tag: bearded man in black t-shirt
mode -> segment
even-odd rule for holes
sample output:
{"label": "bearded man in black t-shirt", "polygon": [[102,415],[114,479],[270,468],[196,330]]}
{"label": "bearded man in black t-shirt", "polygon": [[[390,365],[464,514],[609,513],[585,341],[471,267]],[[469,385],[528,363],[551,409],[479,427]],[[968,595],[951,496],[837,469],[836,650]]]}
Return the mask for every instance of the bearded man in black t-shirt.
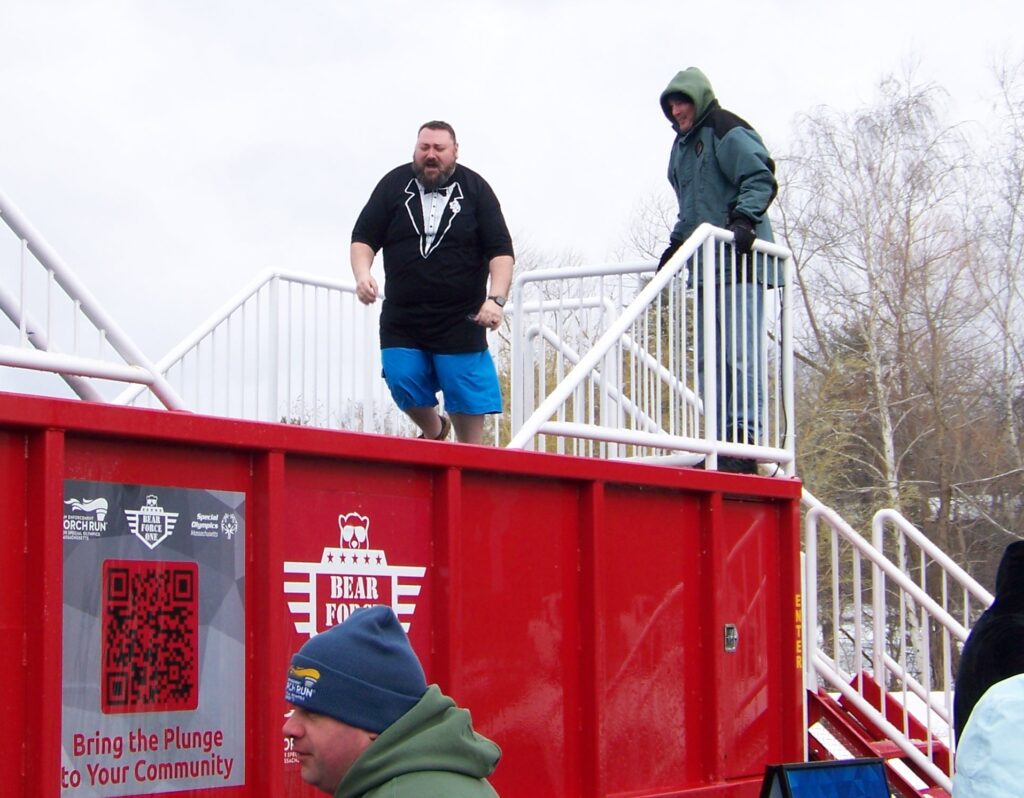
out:
{"label": "bearded man in black t-shirt", "polygon": [[[375,303],[380,291],[370,271],[377,251],[382,250],[387,294],[381,311],[380,336],[384,377],[397,404],[422,430],[421,438],[444,440],[453,425],[459,442],[482,443],[484,415],[503,411],[495,366],[487,348],[486,331],[500,326],[512,276],[514,254],[511,239],[495,193],[480,175],[457,163],[458,145],[454,130],[446,122],[432,121],[420,127],[412,161],[391,171],[380,180],[358,218],[352,234],[351,261],[358,299],[365,304]],[[444,395],[446,416],[437,412],[437,392]]]}

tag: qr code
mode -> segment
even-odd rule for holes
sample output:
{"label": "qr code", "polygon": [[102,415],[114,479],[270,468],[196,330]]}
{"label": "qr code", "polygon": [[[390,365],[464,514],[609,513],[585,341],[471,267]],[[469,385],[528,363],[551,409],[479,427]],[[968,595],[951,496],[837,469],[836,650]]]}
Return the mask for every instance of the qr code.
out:
{"label": "qr code", "polygon": [[196,563],[107,560],[103,567],[102,709],[105,714],[195,709],[198,705],[198,567]]}

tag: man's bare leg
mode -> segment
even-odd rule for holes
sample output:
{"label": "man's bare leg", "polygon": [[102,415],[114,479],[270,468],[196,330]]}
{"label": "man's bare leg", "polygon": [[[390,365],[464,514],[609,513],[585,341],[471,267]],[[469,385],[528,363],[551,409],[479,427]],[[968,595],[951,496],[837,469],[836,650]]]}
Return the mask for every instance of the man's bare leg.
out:
{"label": "man's bare leg", "polygon": [[483,444],[484,415],[474,415],[459,413],[451,413],[450,417],[455,430],[458,441],[464,443],[479,444]]}
{"label": "man's bare leg", "polygon": [[416,407],[408,408],[405,412],[410,418],[423,432],[424,438],[433,440],[437,439],[441,432],[442,428],[442,421],[440,416],[436,407]]}

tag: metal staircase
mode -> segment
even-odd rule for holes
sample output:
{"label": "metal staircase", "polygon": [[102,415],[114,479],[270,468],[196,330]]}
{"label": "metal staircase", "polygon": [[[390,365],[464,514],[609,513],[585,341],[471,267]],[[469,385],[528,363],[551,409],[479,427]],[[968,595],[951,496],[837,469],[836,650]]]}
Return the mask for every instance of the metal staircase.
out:
{"label": "metal staircase", "polygon": [[[835,697],[823,688],[808,691],[808,758],[813,761],[843,758],[843,753],[863,757],[879,757],[886,760],[889,784],[897,795],[909,798],[925,795],[946,798],[950,795],[947,785],[937,783],[933,774],[909,757],[901,747],[890,739],[891,730],[907,727],[912,744],[921,755],[931,761],[944,772],[951,772],[951,752],[942,742],[928,740],[928,731],[916,717],[891,696],[882,697],[882,690],[869,674],[863,672],[855,676],[848,695],[841,692]],[[885,726],[872,713],[864,711],[850,696],[858,694],[884,701]]]}
{"label": "metal staircase", "polygon": [[906,782],[918,792],[900,792],[907,795],[941,795],[952,792],[953,651],[964,643],[972,620],[991,603],[994,597],[895,510],[881,510],[873,516],[871,537],[863,536],[805,489],[802,500],[806,509],[804,539],[805,577],[805,653],[810,757],[828,750],[814,731],[819,721],[851,755],[886,756],[899,777],[893,784]]}

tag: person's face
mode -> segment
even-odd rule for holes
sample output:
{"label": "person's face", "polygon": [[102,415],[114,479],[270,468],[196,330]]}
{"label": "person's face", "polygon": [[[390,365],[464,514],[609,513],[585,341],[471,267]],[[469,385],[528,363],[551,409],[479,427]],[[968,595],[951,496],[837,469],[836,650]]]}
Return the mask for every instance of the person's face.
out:
{"label": "person's face", "polygon": [[670,112],[676,122],[680,132],[685,133],[692,129],[695,121],[695,107],[693,102],[688,98],[679,99],[673,98],[669,100],[669,106]]}
{"label": "person's face", "polygon": [[327,716],[294,707],[282,728],[283,734],[293,740],[294,751],[299,758],[302,779],[307,783],[332,795],[340,782],[361,754],[378,735],[351,726]]}
{"label": "person's face", "polygon": [[425,128],[419,132],[413,158],[413,171],[426,189],[433,189],[443,184],[454,171],[459,148],[448,131]]}

